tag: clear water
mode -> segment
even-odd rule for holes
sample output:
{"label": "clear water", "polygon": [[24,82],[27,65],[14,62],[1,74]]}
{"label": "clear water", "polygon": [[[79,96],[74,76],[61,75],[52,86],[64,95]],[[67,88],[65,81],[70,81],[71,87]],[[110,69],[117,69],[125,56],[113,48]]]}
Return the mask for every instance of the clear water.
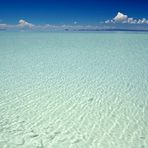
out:
{"label": "clear water", "polygon": [[148,148],[148,33],[128,33],[124,32],[104,33],[91,32],[85,33],[33,33],[1,32],[0,35],[0,148],[76,148]]}

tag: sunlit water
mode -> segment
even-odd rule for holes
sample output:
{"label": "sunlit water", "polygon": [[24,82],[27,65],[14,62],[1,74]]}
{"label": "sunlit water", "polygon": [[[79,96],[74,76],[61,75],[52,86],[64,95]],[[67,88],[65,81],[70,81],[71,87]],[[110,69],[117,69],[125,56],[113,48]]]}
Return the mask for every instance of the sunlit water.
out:
{"label": "sunlit water", "polygon": [[104,33],[99,32],[71,33],[33,33],[1,32],[0,35],[0,148],[148,148],[148,33],[128,33],[124,32]]}

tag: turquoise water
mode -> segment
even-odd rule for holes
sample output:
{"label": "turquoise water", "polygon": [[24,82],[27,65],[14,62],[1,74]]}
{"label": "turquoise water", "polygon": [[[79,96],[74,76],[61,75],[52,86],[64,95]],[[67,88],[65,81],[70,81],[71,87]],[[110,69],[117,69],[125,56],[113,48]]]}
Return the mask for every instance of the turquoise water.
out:
{"label": "turquoise water", "polygon": [[100,32],[50,33],[0,32],[0,148],[76,148],[148,148],[148,54],[148,33],[124,32],[102,33]]}

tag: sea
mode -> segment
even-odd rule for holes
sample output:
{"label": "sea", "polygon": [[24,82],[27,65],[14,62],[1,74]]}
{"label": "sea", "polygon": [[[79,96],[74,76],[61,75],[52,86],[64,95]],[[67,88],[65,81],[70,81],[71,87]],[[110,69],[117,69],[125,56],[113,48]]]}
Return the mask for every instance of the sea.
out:
{"label": "sea", "polygon": [[0,34],[0,148],[148,148],[148,33],[144,32],[126,32],[122,31],[102,32],[23,32],[11,32],[1,31]]}

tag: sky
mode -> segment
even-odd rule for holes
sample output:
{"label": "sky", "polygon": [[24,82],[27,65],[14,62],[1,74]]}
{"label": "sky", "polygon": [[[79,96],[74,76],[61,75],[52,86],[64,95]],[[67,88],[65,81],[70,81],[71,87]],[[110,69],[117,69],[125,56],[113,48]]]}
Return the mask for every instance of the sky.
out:
{"label": "sky", "polygon": [[101,23],[110,24],[121,23],[122,27],[124,22],[124,24],[136,24],[148,24],[148,0],[0,0],[0,24],[19,25],[19,24],[27,26],[27,22],[29,24],[43,25],[47,24],[52,25],[100,25]]}

